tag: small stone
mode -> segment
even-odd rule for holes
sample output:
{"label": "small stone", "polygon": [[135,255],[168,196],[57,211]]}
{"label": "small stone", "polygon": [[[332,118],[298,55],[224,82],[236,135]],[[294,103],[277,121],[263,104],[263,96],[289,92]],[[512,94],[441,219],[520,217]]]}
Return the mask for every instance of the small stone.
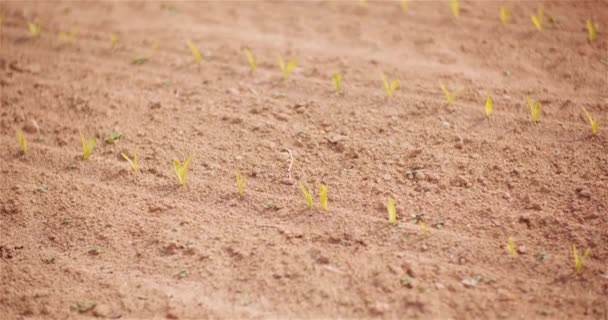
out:
{"label": "small stone", "polygon": [[106,318],[110,317],[111,312],[112,313],[111,309],[108,305],[102,304],[98,304],[100,305],[96,305],[93,311],[93,314],[95,317]]}
{"label": "small stone", "polygon": [[390,309],[390,307],[387,303],[377,302],[370,306],[369,310],[371,314],[378,316],[382,315]]}
{"label": "small stone", "polygon": [[437,183],[439,181],[439,177],[436,175],[432,173],[426,173],[426,180],[433,183]]}
{"label": "small stone", "polygon": [[422,181],[426,179],[424,172],[420,171],[415,171],[413,175],[414,179],[414,180],[418,181]]}
{"label": "small stone", "polygon": [[445,285],[444,285],[441,283],[437,282],[434,284],[436,289],[440,290],[445,289]]}
{"label": "small stone", "polygon": [[234,95],[239,95],[240,92],[239,91],[237,88],[230,88],[226,90],[226,93]]}
{"label": "small stone", "polygon": [[319,264],[329,264],[330,261],[328,257],[324,256],[320,255],[322,256],[317,257],[316,262]]}
{"label": "small stone", "polygon": [[447,129],[451,128],[450,127],[450,123],[446,121],[443,121],[442,124],[443,127]]}
{"label": "small stone", "polygon": [[520,254],[525,254],[527,251],[527,249],[525,245],[521,245],[517,248],[517,252]]}
{"label": "small stone", "polygon": [[29,119],[25,125],[24,124],[23,130],[28,133],[35,134],[39,133],[40,131],[39,125],[37,123],[34,119]]}
{"label": "small stone", "polygon": [[539,211],[543,210],[542,209],[542,207],[540,203],[536,202],[532,202],[525,208],[534,210]]}
{"label": "small stone", "polygon": [[294,184],[294,180],[292,179],[286,178],[281,180],[281,184],[288,185],[292,185]]}
{"label": "small stone", "polygon": [[466,187],[468,188],[472,186],[472,184],[464,177],[460,175],[458,176],[452,180],[452,186]]}
{"label": "small stone", "polygon": [[591,198],[591,193],[589,189],[581,187],[580,187],[576,189],[576,191],[579,197],[584,198]]}

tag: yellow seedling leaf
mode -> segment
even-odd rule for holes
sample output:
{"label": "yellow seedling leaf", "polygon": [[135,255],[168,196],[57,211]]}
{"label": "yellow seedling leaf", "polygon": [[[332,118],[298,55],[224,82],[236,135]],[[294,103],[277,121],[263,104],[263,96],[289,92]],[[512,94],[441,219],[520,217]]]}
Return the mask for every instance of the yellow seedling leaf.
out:
{"label": "yellow seedling leaf", "polygon": [[251,52],[247,47],[244,51],[245,54],[249,64],[252,71],[255,71],[257,67],[256,63],[253,56]]}
{"label": "yellow seedling leaf", "polygon": [[359,5],[362,7],[364,7],[366,3],[366,0],[359,0]]}
{"label": "yellow seedling leaf", "polygon": [[489,119],[493,110],[493,101],[489,93],[488,92],[485,107],[485,113],[487,118]]}
{"label": "yellow seedling leaf", "polygon": [[590,42],[594,42],[597,36],[596,32],[596,28],[594,24],[591,19],[587,19],[586,22],[587,27],[589,34],[589,40]]}
{"label": "yellow seedling leaf", "polygon": [[407,11],[408,5],[408,1],[406,0],[402,0],[401,3],[401,7],[403,12],[406,13]]}
{"label": "yellow seedling leaf", "polygon": [[297,62],[295,59],[292,59],[287,66],[285,64],[283,59],[281,55],[280,54],[278,55],[279,63],[284,79],[287,80],[288,77],[291,72],[295,67]]}
{"label": "yellow seedling leaf", "polygon": [[399,83],[398,80],[393,80],[393,81],[389,83],[389,81],[385,74],[382,71],[381,73],[381,77],[384,85],[385,91],[388,97],[392,97],[392,96],[394,92],[397,88]]}
{"label": "yellow seedling leaf", "polygon": [[594,119],[590,113],[583,107],[582,109],[586,116],[591,126],[593,135],[597,135],[599,126],[598,122]]}
{"label": "yellow seedling leaf", "polygon": [[60,31],[58,35],[60,39],[61,39],[70,43],[73,43],[76,35],[76,32],[74,31],[70,31],[72,32],[68,33],[64,31]]}
{"label": "yellow seedling leaf", "polygon": [[27,151],[26,139],[25,138],[20,130],[16,130],[16,135],[20,144],[22,153],[24,155],[26,155]]}
{"label": "yellow seedling leaf", "polygon": [[179,182],[182,186],[185,186],[186,178],[186,174],[191,161],[192,156],[189,156],[182,166],[179,160],[174,160],[174,170]]}
{"label": "yellow seedling leaf", "polygon": [[130,164],[134,172],[136,173],[138,172],[137,159],[136,151],[134,151],[133,155],[133,159],[130,159],[126,154],[121,152],[121,156]]}
{"label": "yellow seedling leaf", "polygon": [[539,102],[533,103],[533,101],[528,97],[527,96],[527,101],[529,105],[531,114],[531,118],[534,123],[538,123],[538,119],[540,114],[541,108],[541,103]]}
{"label": "yellow seedling leaf", "polygon": [[246,179],[245,177],[240,175],[238,168],[236,169],[235,170],[235,178],[237,186],[238,193],[242,198],[244,191],[245,179]]}
{"label": "yellow seedling leaf", "polygon": [[155,38],[151,46],[152,55],[154,55],[156,52],[159,46],[160,42],[161,41],[157,38]]}
{"label": "yellow seedling leaf", "polygon": [[419,220],[418,223],[419,224],[424,236],[427,237],[429,236],[429,232],[427,227],[425,223],[421,220]]}
{"label": "yellow seedling leaf", "polygon": [[111,33],[110,35],[111,49],[115,49],[116,46],[118,41],[117,37],[115,33]]}
{"label": "yellow seedling leaf", "polygon": [[543,14],[543,10],[541,6],[539,6],[537,15],[532,15],[531,18],[533,23],[539,32],[542,31]]}
{"label": "yellow seedling leaf", "polygon": [[583,256],[579,257],[577,250],[575,245],[573,243],[572,248],[575,265],[575,270],[577,274],[580,274],[582,270],[584,262],[589,255],[590,253],[590,248],[586,249]]}
{"label": "yellow seedling leaf", "polygon": [[459,5],[458,0],[450,0],[450,6],[452,10],[454,17],[458,17],[459,15]]}
{"label": "yellow seedling leaf", "polygon": [[393,198],[389,196],[388,198],[387,209],[389,217],[389,223],[395,225],[397,224],[396,208],[395,205]]}
{"label": "yellow seedling leaf", "polygon": [[332,76],[333,81],[335,90],[336,92],[340,92],[341,85],[342,79],[342,77],[340,73],[333,73]]}
{"label": "yellow seedling leaf", "polygon": [[34,38],[38,38],[40,34],[41,30],[41,29],[40,25],[32,22],[30,22],[29,24],[28,22],[28,27],[29,31]]}
{"label": "yellow seedling leaf", "polygon": [[87,160],[96,145],[96,137],[93,137],[91,140],[87,140],[81,132],[80,135],[82,144],[83,156],[83,160]]}
{"label": "yellow seedling leaf", "polygon": [[327,204],[328,200],[327,191],[327,187],[325,184],[321,184],[319,190],[319,195],[321,206],[323,210],[327,210]]}
{"label": "yellow seedling leaf", "polygon": [[191,40],[187,40],[186,43],[186,44],[191,51],[192,54],[197,64],[200,64],[202,60],[202,57],[200,52],[196,46]]}
{"label": "yellow seedling leaf", "polygon": [[454,90],[454,91],[450,93],[448,89],[446,88],[444,84],[440,82],[440,86],[446,98],[447,105],[450,106],[456,98],[459,92],[459,90]]}
{"label": "yellow seedling leaf", "polygon": [[511,14],[510,10],[503,6],[501,6],[500,9],[500,19],[503,25],[505,25],[507,24],[509,19],[510,19]]}
{"label": "yellow seedling leaf", "polygon": [[308,205],[311,210],[313,207],[313,203],[312,196],[309,192],[306,187],[303,183],[300,183],[299,186],[301,190],[304,195]]}
{"label": "yellow seedling leaf", "polygon": [[516,256],[516,252],[513,238],[509,237],[508,240],[507,244],[507,248],[509,253],[512,257]]}

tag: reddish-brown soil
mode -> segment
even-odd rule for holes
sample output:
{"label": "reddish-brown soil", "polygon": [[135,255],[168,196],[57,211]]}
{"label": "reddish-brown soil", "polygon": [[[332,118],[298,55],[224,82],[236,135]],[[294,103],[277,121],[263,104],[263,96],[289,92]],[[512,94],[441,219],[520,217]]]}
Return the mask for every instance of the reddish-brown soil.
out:
{"label": "reddish-brown soil", "polygon": [[[447,1],[411,2],[405,14],[397,2],[266,2],[92,2],[1,2],[0,88],[0,315],[1,319],[102,317],[109,318],[437,318],[608,319],[608,24],[607,1],[545,1],[544,32],[536,31],[530,18],[538,2],[508,2],[514,18],[504,27],[498,19],[499,1],[461,1],[461,17],[453,18]],[[185,188],[178,185],[171,162],[193,156]],[[100,139],[89,160],[82,161],[79,133]],[[276,61],[279,54],[299,62],[287,81],[283,80]],[[591,250],[580,274],[575,274],[571,245]],[[463,90],[453,105],[447,107],[438,82]],[[539,124],[532,124],[525,96],[543,103]],[[401,82],[392,98],[386,98],[379,72]],[[329,185],[329,211],[321,211],[317,194],[320,182]],[[580,107],[586,107],[600,122],[599,136],[593,136]],[[141,171],[134,175],[119,152],[137,153]],[[398,225],[389,225],[386,205],[389,194],[397,203]],[[586,18],[601,23],[596,43],[587,41]],[[160,42],[156,54],[143,65],[132,65],[133,56],[149,54],[155,38]],[[301,181],[312,189],[315,207],[309,211],[298,185]],[[246,178],[244,198],[237,196],[234,174],[236,166]],[[490,121],[484,119],[485,92],[490,91],[496,105]],[[190,38],[204,54],[198,67],[184,42]],[[343,94],[334,94],[330,75],[339,70],[343,75]],[[258,71],[251,73],[242,49],[249,47],[258,61]],[[21,157],[15,130],[24,130],[29,151]],[[39,40],[33,39],[26,28],[29,20],[43,24]],[[114,146],[102,141],[115,129],[125,134]],[[59,38],[58,31],[77,31],[73,45]],[[519,253],[511,258],[505,246],[511,236]],[[415,222],[418,216],[429,226],[428,238]],[[110,32],[118,35],[117,49],[110,50]]]}

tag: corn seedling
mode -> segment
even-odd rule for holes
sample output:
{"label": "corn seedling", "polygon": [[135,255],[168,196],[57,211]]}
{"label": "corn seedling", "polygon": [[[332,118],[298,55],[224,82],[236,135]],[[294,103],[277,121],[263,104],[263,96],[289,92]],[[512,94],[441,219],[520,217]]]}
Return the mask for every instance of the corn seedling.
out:
{"label": "corn seedling", "polygon": [[450,106],[456,98],[460,91],[456,89],[450,93],[443,83],[439,82],[440,86],[446,98],[447,105]]}
{"label": "corn seedling", "polygon": [[41,28],[40,25],[32,22],[30,22],[29,24],[28,22],[28,27],[29,31],[33,38],[39,38],[40,32],[41,32]]}
{"label": "corn seedling", "polygon": [[152,43],[151,48],[152,54],[153,56],[156,52],[158,48],[160,43],[160,39],[156,38],[155,38]]}
{"label": "corn seedling", "polygon": [[510,255],[510,256],[514,257],[516,254],[516,252],[513,238],[509,237],[507,243],[507,249]]}
{"label": "corn seedling", "polygon": [[238,168],[236,169],[235,170],[235,178],[237,186],[238,193],[240,197],[242,197],[244,192],[243,189],[244,189],[245,181],[246,178],[245,177],[240,175]]}
{"label": "corn seedling", "polygon": [[459,5],[458,0],[450,0],[450,5],[452,12],[455,18],[459,16]]}
{"label": "corn seedling", "polygon": [[70,43],[71,44],[73,44],[76,34],[76,32],[75,31],[71,31],[70,33],[64,31],[60,31],[58,34],[59,38]]}
{"label": "corn seedling", "polygon": [[500,19],[503,25],[505,25],[507,24],[509,19],[510,19],[511,14],[510,10],[503,6],[501,6],[500,9]]}
{"label": "corn seedling", "polygon": [[328,200],[327,191],[327,187],[325,184],[321,184],[319,190],[319,195],[321,206],[323,210],[327,210],[327,204]]}
{"label": "corn seedling", "polygon": [[406,0],[402,0],[401,3],[401,7],[403,12],[406,13],[407,13],[408,5],[408,1]]}
{"label": "corn seedling", "polygon": [[389,217],[389,223],[395,225],[397,224],[396,208],[395,205],[393,198],[389,196],[388,198],[387,209]]}
{"label": "corn seedling", "polygon": [[342,78],[341,74],[337,73],[333,73],[332,76],[333,81],[335,90],[338,94],[340,91],[341,86]]}
{"label": "corn seedling", "polygon": [[307,202],[309,208],[312,209],[313,207],[313,203],[312,196],[306,187],[303,183],[300,183],[299,186]]}
{"label": "corn seedling", "polygon": [[151,52],[149,56],[142,55],[136,56],[132,59],[132,63],[136,65],[140,65],[145,63],[149,61],[155,54],[158,48],[160,41],[158,38],[155,38],[151,46]]}
{"label": "corn seedling", "polygon": [[186,44],[191,51],[192,54],[197,64],[200,64],[202,60],[202,56],[200,52],[196,46],[191,40],[187,40],[186,43]]}
{"label": "corn seedling", "polygon": [[278,57],[279,63],[283,76],[283,77],[286,81],[288,77],[291,72],[295,67],[297,62],[295,59],[293,59],[286,65],[281,55],[279,53]]}
{"label": "corn seedling", "polygon": [[389,81],[386,76],[382,71],[381,73],[381,77],[384,85],[385,91],[388,97],[392,97],[392,96],[394,92],[397,88],[399,84],[398,80],[393,80],[393,81],[389,83]]}
{"label": "corn seedling", "polygon": [[487,119],[489,119],[493,110],[493,101],[488,91],[485,107],[485,112]]}
{"label": "corn seedling", "polygon": [[582,109],[586,116],[591,126],[592,132],[593,135],[597,135],[598,131],[599,124],[598,123],[587,110],[583,107]]}
{"label": "corn seedling", "polygon": [[112,50],[115,49],[116,46],[118,41],[117,36],[115,33],[111,33],[110,36],[110,41],[111,47],[110,47]]}
{"label": "corn seedling", "polygon": [[88,159],[96,144],[96,137],[94,137],[90,140],[87,140],[81,132],[80,135],[82,144],[83,160],[87,160]]}
{"label": "corn seedling", "polygon": [[138,171],[137,158],[136,151],[134,151],[133,155],[133,159],[130,159],[126,154],[121,152],[121,156],[130,164],[134,172],[137,173]]}
{"label": "corn seedling", "polygon": [[26,139],[25,138],[20,130],[16,130],[16,135],[20,144],[22,153],[22,155],[26,155],[27,151]]}
{"label": "corn seedling", "polygon": [[572,245],[572,249],[575,266],[575,270],[577,274],[580,274],[582,270],[584,262],[589,255],[590,253],[590,248],[586,248],[586,249],[582,257],[579,257],[577,250],[575,245]]}
{"label": "corn seedling", "polygon": [[174,160],[174,170],[179,182],[182,186],[185,186],[186,180],[186,174],[191,161],[192,156],[189,156],[182,166],[179,160]]}
{"label": "corn seedling", "polygon": [[543,14],[543,10],[542,7],[539,6],[537,15],[532,15],[531,18],[533,23],[539,32],[542,31]]}
{"label": "corn seedling", "polygon": [[596,29],[597,29],[591,19],[587,19],[586,21],[586,25],[588,30],[589,36],[589,40],[590,42],[594,42],[597,36]]}
{"label": "corn seedling", "polygon": [[359,6],[361,7],[365,7],[366,1],[367,0],[359,0]]}
{"label": "corn seedling", "polygon": [[540,114],[541,108],[541,103],[539,102],[533,103],[533,101],[528,97],[527,96],[527,101],[530,108],[531,116],[531,118],[534,123],[538,123],[538,119]]}
{"label": "corn seedling", "polygon": [[251,52],[247,47],[245,50],[244,48],[244,52],[248,62],[251,69],[251,71],[255,71],[257,67],[257,65]]}
{"label": "corn seedling", "polygon": [[429,236],[429,232],[427,227],[425,223],[421,220],[419,220],[418,223],[419,224],[421,229],[424,236],[427,237]]}

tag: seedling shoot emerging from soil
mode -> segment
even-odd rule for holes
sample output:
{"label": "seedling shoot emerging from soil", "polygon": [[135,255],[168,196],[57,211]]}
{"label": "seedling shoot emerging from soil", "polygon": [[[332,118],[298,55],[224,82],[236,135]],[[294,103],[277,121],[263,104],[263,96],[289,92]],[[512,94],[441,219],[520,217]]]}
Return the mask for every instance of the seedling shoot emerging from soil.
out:
{"label": "seedling shoot emerging from soil", "polygon": [[540,102],[533,103],[533,101],[528,97],[527,96],[527,101],[530,108],[531,116],[531,118],[534,123],[538,123],[538,119],[540,114],[541,108],[542,107]]}
{"label": "seedling shoot emerging from soil", "polygon": [[440,82],[440,86],[446,98],[447,105],[450,106],[456,98],[459,93],[459,90],[455,90],[450,93],[450,91],[446,88],[444,84]]}
{"label": "seedling shoot emerging from soil", "polygon": [[501,6],[500,9],[500,19],[503,25],[505,25],[507,24],[509,19],[510,19],[511,14],[510,10],[503,6]]}
{"label": "seedling shoot emerging from soil", "polygon": [[326,211],[327,209],[328,196],[327,195],[327,187],[325,184],[321,184],[319,190],[319,194],[320,202],[322,209]]}
{"label": "seedling shoot emerging from soil", "polygon": [[485,107],[485,110],[486,118],[489,119],[493,110],[493,101],[488,91]]}
{"label": "seedling shoot emerging from soil", "polygon": [[291,72],[295,67],[297,62],[294,58],[286,65],[281,55],[279,53],[278,57],[280,69],[281,69],[284,80],[287,80],[288,77]]}
{"label": "seedling shoot emerging from soil", "polygon": [[80,135],[82,144],[83,160],[87,160],[95,147],[96,143],[96,137],[94,137],[90,140],[87,141],[87,140],[81,132]]}
{"label": "seedling shoot emerging from soil", "polygon": [[509,237],[507,243],[507,249],[510,255],[510,256],[514,257],[516,254],[516,252],[513,238]]}
{"label": "seedling shoot emerging from soil", "polygon": [[388,198],[387,205],[387,209],[389,217],[389,223],[396,226],[397,222],[396,209],[395,204],[393,198],[389,196]]}
{"label": "seedling shoot emerging from soil", "polygon": [[236,169],[235,170],[235,178],[237,186],[237,190],[240,197],[242,197],[244,193],[245,177],[240,175],[238,168]]}
{"label": "seedling shoot emerging from soil", "polygon": [[179,160],[174,160],[174,170],[179,182],[182,186],[185,186],[186,180],[186,174],[191,161],[192,156],[189,156],[182,166]]}
{"label": "seedling shoot emerging from soil", "polygon": [[340,73],[333,73],[332,76],[334,87],[335,91],[338,93],[340,92],[342,77]]}
{"label": "seedling shoot emerging from soil", "polygon": [[385,90],[386,93],[389,98],[392,97],[392,96],[394,92],[397,88],[399,84],[398,80],[393,80],[393,81],[389,83],[389,81],[385,74],[382,71],[381,73],[381,79],[382,79]]}
{"label": "seedling shoot emerging from soil", "polygon": [[257,65],[251,52],[248,48],[245,48],[244,51],[246,57],[252,72],[256,70],[257,66]]}
{"label": "seedling shoot emerging from soil", "polygon": [[39,38],[40,32],[41,32],[41,28],[40,25],[32,22],[30,22],[29,24],[28,22],[28,27],[29,31],[33,38]]}
{"label": "seedling shoot emerging from soil", "polygon": [[418,223],[419,224],[421,229],[424,236],[427,237],[429,236],[429,232],[427,227],[425,223],[421,220],[419,220]]}
{"label": "seedling shoot emerging from soil", "polygon": [[191,40],[187,40],[186,43],[186,44],[191,51],[192,54],[197,64],[200,64],[202,60],[202,56],[200,52],[196,46]]}
{"label": "seedling shoot emerging from soil", "polygon": [[590,252],[590,248],[586,248],[586,249],[582,257],[579,256],[575,245],[572,245],[572,249],[575,266],[575,270],[578,275],[582,272],[583,265],[587,257],[589,256]]}
{"label": "seedling shoot emerging from soil", "polygon": [[588,30],[589,36],[589,40],[592,44],[594,42],[597,36],[596,31],[597,28],[596,27],[590,18],[586,20],[586,25]]}
{"label": "seedling shoot emerging from soil", "polygon": [[454,16],[455,17],[459,17],[459,5],[458,0],[450,0],[450,5],[452,12]]}
{"label": "seedling shoot emerging from soil", "polygon": [[73,44],[76,34],[76,32],[74,31],[70,31],[72,32],[68,33],[64,31],[60,31],[58,35],[60,39],[61,39],[70,43],[71,44]]}
{"label": "seedling shoot emerging from soil", "polygon": [[110,40],[111,46],[109,47],[113,50],[115,49],[118,41],[117,37],[115,33],[111,33],[110,36]]}
{"label": "seedling shoot emerging from soil", "polygon": [[532,15],[531,17],[532,21],[536,28],[539,32],[542,31],[543,14],[543,10],[541,6],[539,6],[537,15]]}
{"label": "seedling shoot emerging from soil", "polygon": [[584,108],[582,108],[582,109],[586,116],[591,126],[592,132],[593,135],[597,135],[599,126],[598,122],[594,119],[590,113]]}
{"label": "seedling shoot emerging from soil", "polygon": [[137,158],[136,151],[134,151],[133,155],[133,159],[130,159],[126,154],[121,152],[121,156],[130,164],[134,173],[137,173],[138,171]]}
{"label": "seedling shoot emerging from soil", "polygon": [[20,130],[16,130],[16,135],[20,144],[22,153],[22,155],[26,155],[27,151],[26,139],[25,138]]}
{"label": "seedling shoot emerging from soil", "polygon": [[312,196],[303,183],[300,183],[299,186],[307,202],[309,209],[312,209],[313,207],[313,203]]}

